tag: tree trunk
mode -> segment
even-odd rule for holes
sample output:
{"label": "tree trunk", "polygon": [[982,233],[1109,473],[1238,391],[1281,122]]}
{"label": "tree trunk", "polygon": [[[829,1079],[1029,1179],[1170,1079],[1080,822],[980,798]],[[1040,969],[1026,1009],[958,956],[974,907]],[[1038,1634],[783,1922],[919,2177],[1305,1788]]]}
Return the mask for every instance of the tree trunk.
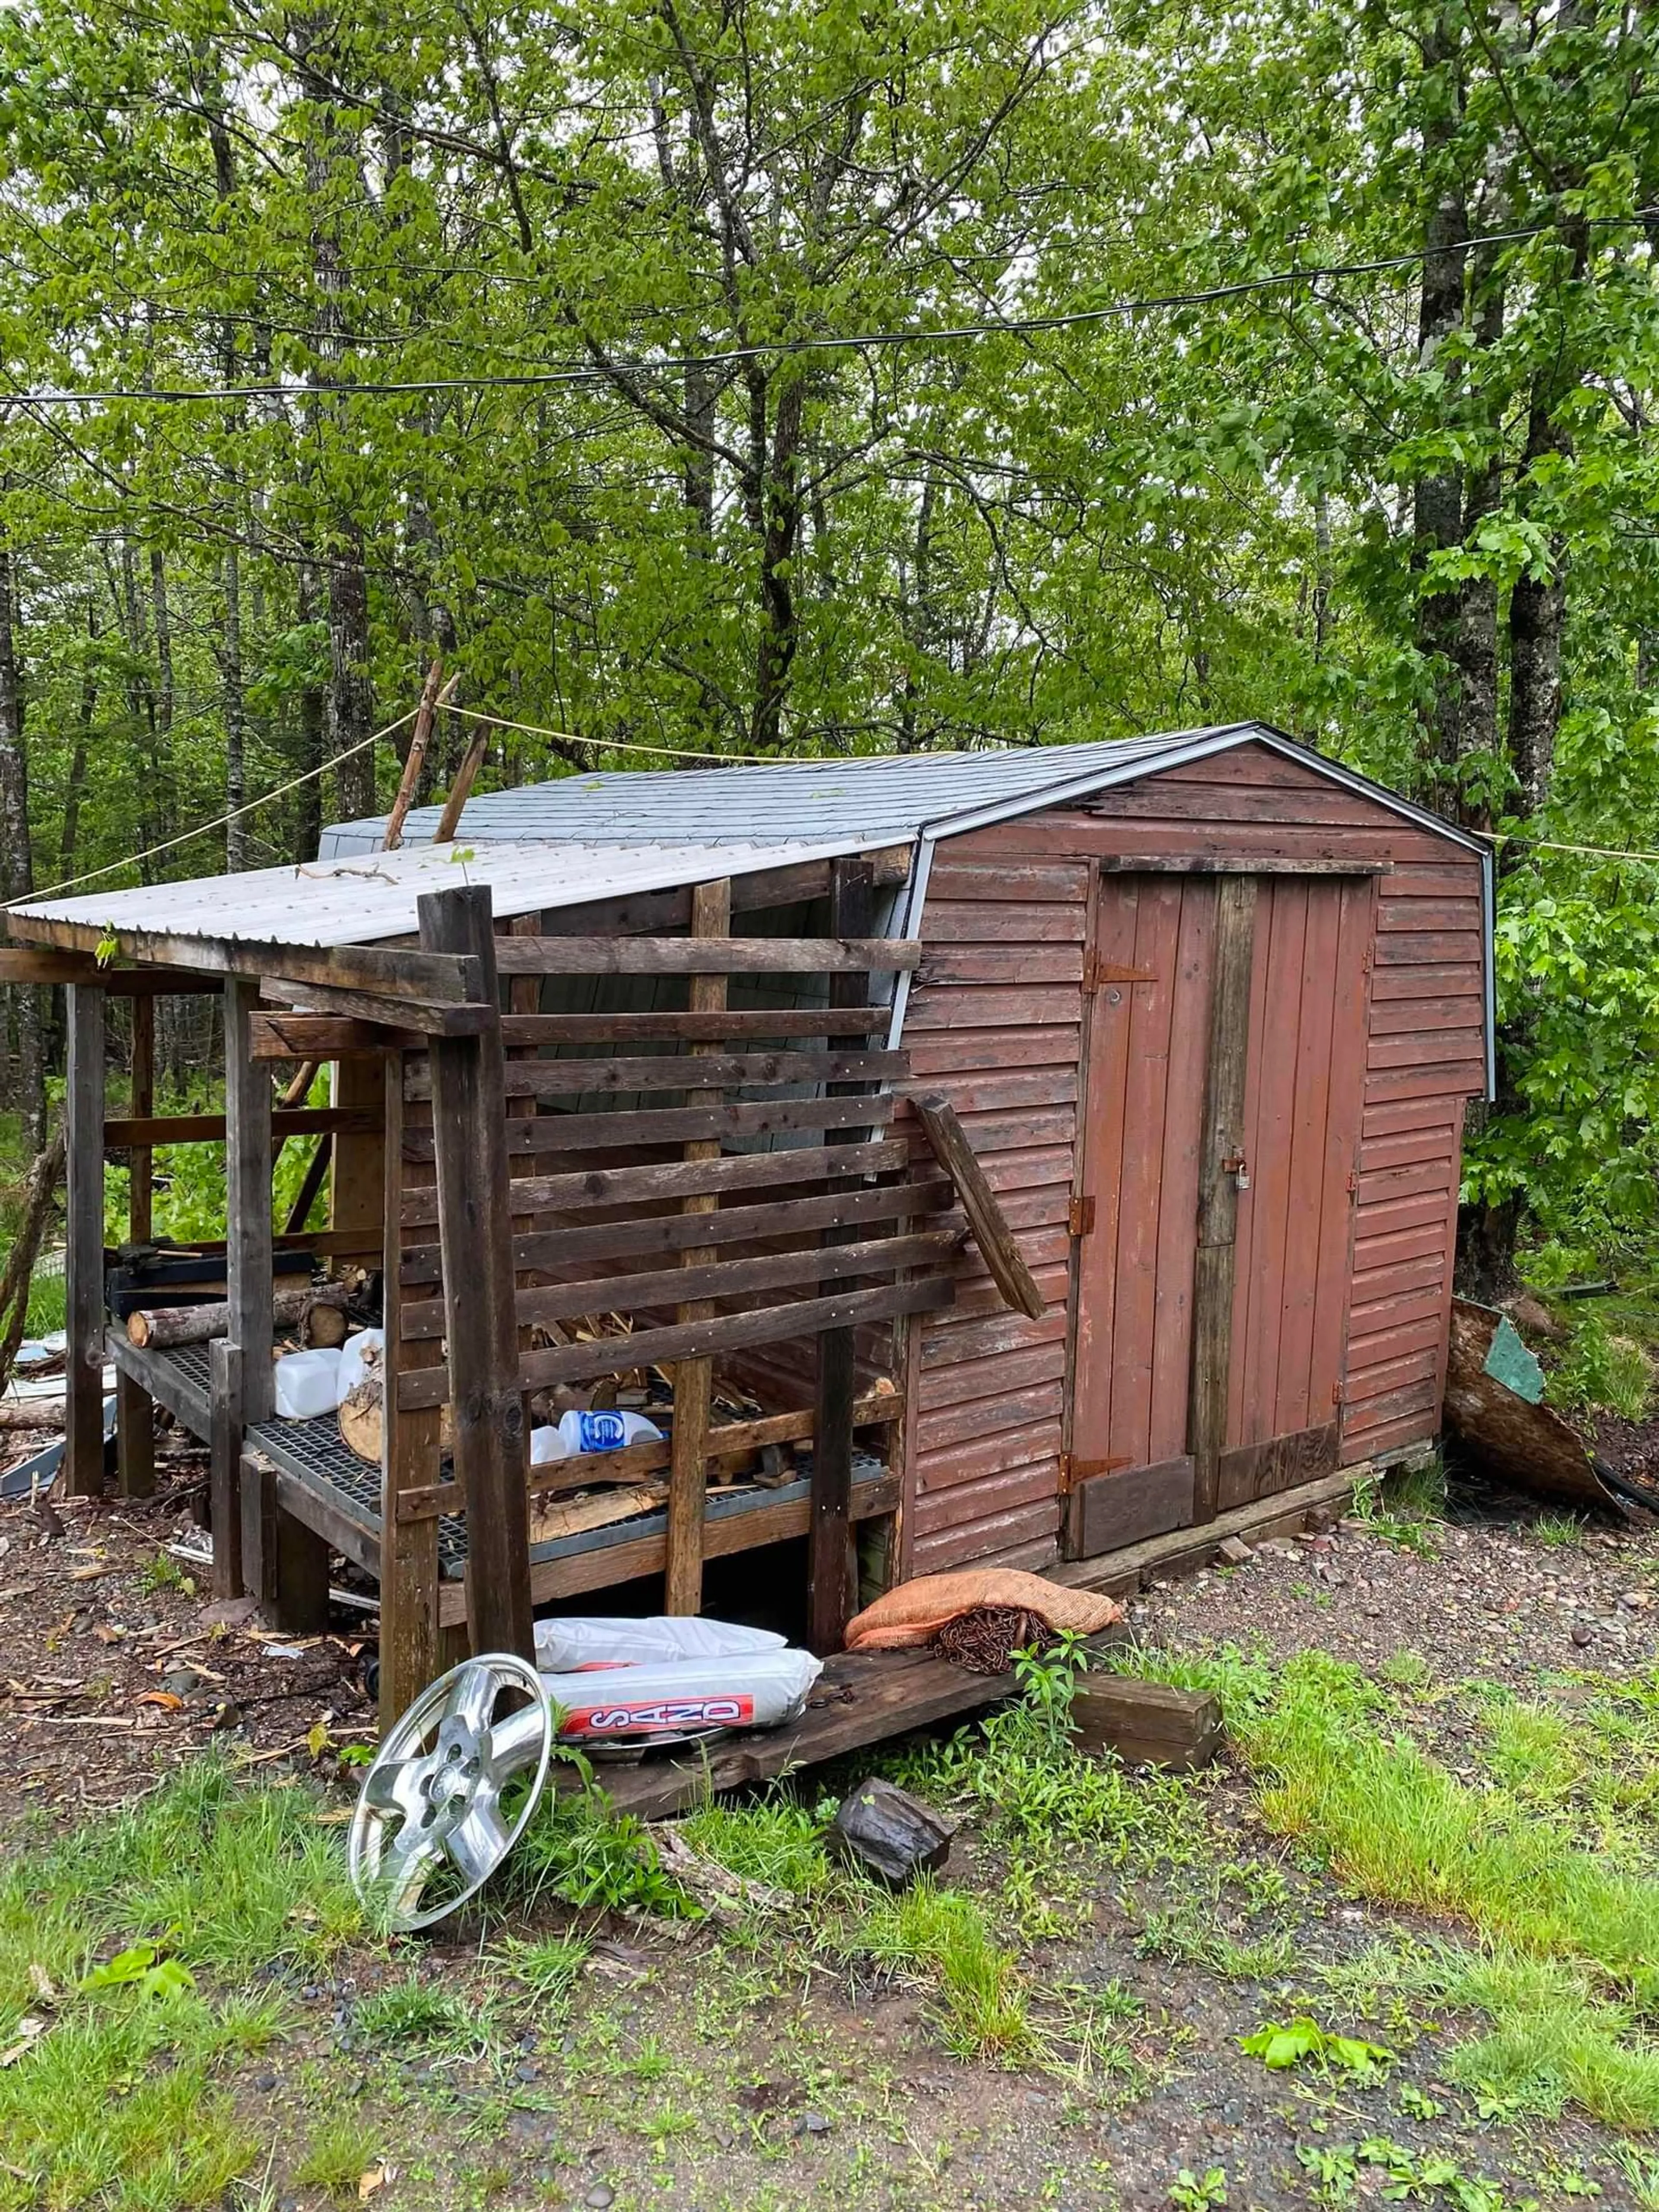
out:
{"label": "tree trunk", "polygon": [[227,812],[233,817],[226,824],[226,869],[236,872],[248,866],[250,839],[248,818],[236,815],[246,800],[246,738],[242,651],[241,592],[239,550],[234,541],[227,544],[223,558],[224,625],[221,657],[225,722],[225,798]]}
{"label": "tree trunk", "polygon": [[[792,570],[799,532],[798,457],[804,410],[804,385],[798,375],[787,382],[778,401],[763,494],[759,501],[761,631],[757,659],[756,689],[750,736],[753,750],[775,750],[783,742],[783,720],[798,637]],[[763,391],[759,403],[763,424],[766,403]]]}
{"label": "tree trunk", "polygon": [[353,522],[340,533],[340,547],[331,558],[328,574],[328,621],[331,670],[326,731],[329,754],[338,763],[337,787],[341,818],[349,820],[373,813],[376,799],[373,748],[352,751],[371,735],[374,724],[374,702],[369,670],[369,605],[362,532]]}
{"label": "tree trunk", "polygon": [[[0,526],[0,890],[8,902],[27,895],[33,887],[27,799],[27,768],[22,668],[18,633],[21,626],[15,561],[9,537]],[[34,988],[21,988],[15,994],[20,1108],[25,1150],[37,1155],[46,1148],[46,1106],[40,994]],[[10,489],[9,482],[0,483],[0,493]]]}
{"label": "tree trunk", "polygon": [[[325,758],[326,704],[325,686],[313,684],[305,687],[299,699],[300,749],[299,771],[309,778],[299,787],[294,841],[294,859],[301,863],[317,858],[323,824],[321,779],[311,772],[321,769]],[[296,617],[300,626],[308,626],[319,618],[320,593],[315,567],[309,560],[301,562],[297,573]]]}
{"label": "tree trunk", "polygon": [[[1462,485],[1455,465],[1420,477],[1414,486],[1413,567],[1419,583],[1416,643],[1428,665],[1431,696],[1424,715],[1427,796],[1437,811],[1456,817],[1460,755],[1460,689],[1455,656],[1459,623],[1459,594],[1452,588],[1425,589],[1426,573],[1433,556],[1462,543],[1463,519]],[[1462,88],[1457,79],[1458,38],[1448,11],[1437,19],[1425,48],[1425,80],[1443,76],[1454,88],[1424,127],[1424,161],[1434,198],[1425,223],[1416,362],[1419,374],[1434,367],[1443,347],[1462,325],[1464,309],[1464,245],[1468,234],[1467,204],[1462,181],[1450,173],[1453,144],[1461,122]]]}

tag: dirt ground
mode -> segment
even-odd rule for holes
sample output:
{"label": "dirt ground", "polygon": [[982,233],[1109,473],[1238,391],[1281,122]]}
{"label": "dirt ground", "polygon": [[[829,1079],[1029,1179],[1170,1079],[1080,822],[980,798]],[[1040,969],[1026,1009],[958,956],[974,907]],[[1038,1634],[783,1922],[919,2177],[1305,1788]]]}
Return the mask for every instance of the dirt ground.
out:
{"label": "dirt ground", "polygon": [[374,1652],[372,1614],[356,1626],[343,1611],[338,1636],[293,1639],[264,1630],[249,1600],[216,1607],[205,1599],[205,1569],[168,1548],[204,1551],[207,1541],[193,1515],[207,1476],[204,1455],[191,1451],[165,1460],[151,1500],[45,1498],[0,1505],[0,1826],[39,1813],[58,1824],[139,1793],[166,1767],[217,1737],[254,1766],[307,1752],[307,1741],[320,1724],[330,1747],[372,1737],[374,1715],[363,1687],[363,1654]]}
{"label": "dirt ground", "polygon": [[[1020,1954],[1026,1983],[1091,2004],[1104,2025],[1093,2062],[1003,2066],[950,2055],[933,1998],[898,1974],[817,1954],[808,1905],[731,1929],[561,1909],[506,1938],[576,1928],[592,1944],[568,2004],[538,2008],[490,1973],[502,1926],[463,1918],[428,1937],[354,1949],[326,1981],[273,1974],[291,2004],[291,2029],[240,2070],[236,2105],[270,2156],[264,2191],[224,2200],[291,2212],[362,2200],[394,2212],[568,2205],[675,2212],[932,2212],[952,2206],[1134,2212],[1421,2200],[1468,2212],[1515,2212],[1589,2197],[1636,2212],[1659,2205],[1659,2171],[1622,2161],[1614,2132],[1574,2118],[1542,2123],[1447,2082],[1444,2056],[1474,2025],[1387,2002],[1364,2030],[1396,2057],[1373,2083],[1268,2073],[1239,2039],[1302,2008],[1356,2020],[1328,1979],[1375,1943],[1446,1933],[1352,1898],[1259,1826],[1245,1778],[1225,1755],[1190,1799],[1211,1839],[1192,1870],[1148,1878],[1104,1856],[1083,1867]],[[314,1778],[340,1817],[356,1786],[336,1751],[372,1733],[357,1633],[292,1643],[205,1601],[168,1543],[199,1541],[189,1510],[201,1467],[181,1459],[154,1502],[15,1505],[0,1511],[0,1605],[6,1690],[0,1739],[0,1808],[13,1847],[146,1790],[166,1768],[215,1743],[257,1771]],[[1437,1680],[1552,1695],[1580,1669],[1624,1674],[1659,1660],[1659,1532],[1596,1528],[1551,1541],[1472,1492],[1419,1553],[1356,1519],[1146,1592],[1128,1608],[1137,1638],[1178,1651],[1233,1644],[1281,1656],[1316,1646],[1372,1672],[1414,1653]],[[474,2008],[477,2027],[371,2033],[364,2010],[390,1987]],[[368,2192],[296,2179],[322,2114],[350,2122]],[[1384,2137],[1417,2166],[1320,2180],[1321,2146]],[[947,1879],[989,1890],[1000,1874],[970,1825],[959,1834]],[[1431,1729],[1455,1771],[1468,1710],[1455,1694],[1437,1707]],[[851,1772],[811,1777],[808,1795],[850,1785]]]}

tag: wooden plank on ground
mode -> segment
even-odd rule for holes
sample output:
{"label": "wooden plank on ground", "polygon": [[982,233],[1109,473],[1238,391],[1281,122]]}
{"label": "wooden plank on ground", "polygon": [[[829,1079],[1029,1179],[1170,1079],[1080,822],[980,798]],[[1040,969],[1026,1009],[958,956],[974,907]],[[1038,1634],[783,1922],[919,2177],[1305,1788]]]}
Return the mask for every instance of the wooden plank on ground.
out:
{"label": "wooden plank on ground", "polygon": [[[663,1818],[699,1802],[708,1790],[720,1792],[848,1755],[920,1728],[983,1711],[1013,1694],[1013,1677],[975,1674],[930,1652],[840,1653],[830,1659],[801,1718],[781,1729],[719,1741],[695,1756],[680,1759],[647,1759],[636,1766],[611,1770],[604,1781],[614,1808],[647,1820]],[[568,1787],[562,1774],[555,1774],[556,1786]]]}
{"label": "wooden plank on ground", "polygon": [[1106,1674],[1085,1674],[1077,1685],[1071,1711],[1076,1747],[1093,1755],[1111,1752],[1128,1765],[1154,1765],[1176,1771],[1193,1771],[1212,1764],[1224,1739],[1219,1698],[1214,1692],[1187,1691],[1163,1682]]}

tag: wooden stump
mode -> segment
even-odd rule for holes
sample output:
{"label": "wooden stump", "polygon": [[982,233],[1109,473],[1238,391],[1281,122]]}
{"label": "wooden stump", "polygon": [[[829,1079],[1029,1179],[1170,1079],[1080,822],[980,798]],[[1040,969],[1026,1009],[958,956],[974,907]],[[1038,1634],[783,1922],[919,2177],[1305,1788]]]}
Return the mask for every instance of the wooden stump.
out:
{"label": "wooden stump", "polygon": [[954,1829],[931,1808],[905,1791],[879,1778],[867,1778],[842,1801],[830,1830],[830,1843],[838,1855],[897,1887],[922,1873],[942,1869],[949,1857]]}

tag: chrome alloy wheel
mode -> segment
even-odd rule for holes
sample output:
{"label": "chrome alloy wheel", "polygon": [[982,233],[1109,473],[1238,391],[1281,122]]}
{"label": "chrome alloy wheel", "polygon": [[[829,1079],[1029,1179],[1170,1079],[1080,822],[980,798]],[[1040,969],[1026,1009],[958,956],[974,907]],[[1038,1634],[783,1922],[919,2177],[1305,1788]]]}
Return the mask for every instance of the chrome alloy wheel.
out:
{"label": "chrome alloy wheel", "polygon": [[[394,1931],[433,1925],[474,1896],[511,1850],[534,1811],[548,1772],[554,1730],[551,1711],[535,1669],[514,1654],[495,1653],[469,1658],[430,1686],[392,1727],[368,1771],[353,1819],[349,1842],[349,1869],[358,1895]],[[503,1796],[524,1785],[523,1800],[508,1816],[502,1809]]]}

